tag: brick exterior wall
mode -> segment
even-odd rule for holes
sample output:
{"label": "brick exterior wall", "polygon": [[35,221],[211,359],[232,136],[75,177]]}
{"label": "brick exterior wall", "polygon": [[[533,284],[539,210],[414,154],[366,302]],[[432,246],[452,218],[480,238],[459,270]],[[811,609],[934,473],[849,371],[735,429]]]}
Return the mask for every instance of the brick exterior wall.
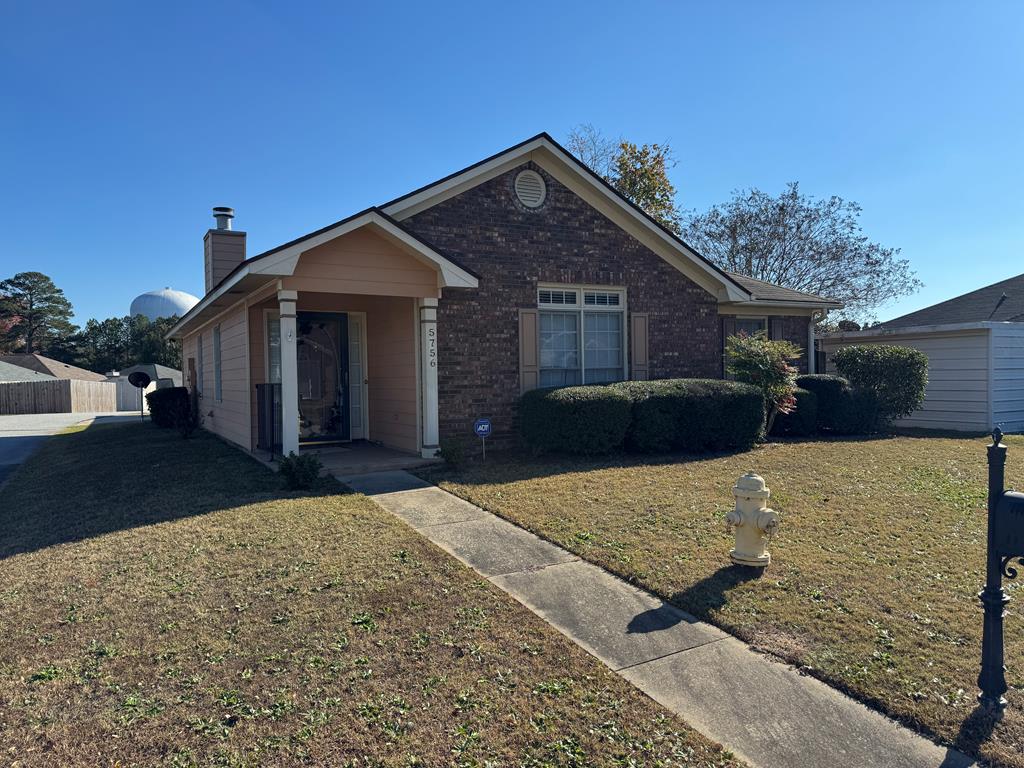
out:
{"label": "brick exterior wall", "polygon": [[780,337],[792,342],[804,351],[799,360],[795,363],[801,374],[806,374],[808,370],[808,328],[810,320],[809,316],[782,316],[781,321],[781,332]]}
{"label": "brick exterior wall", "polygon": [[[529,163],[404,220],[401,224],[480,277],[478,289],[445,289],[438,306],[440,430],[442,440],[456,436],[472,439],[471,425],[476,418],[487,415],[493,421],[495,441],[505,443],[514,432],[515,406],[520,393],[519,372],[518,309],[537,307],[537,284],[546,283],[625,286],[628,311],[649,314],[649,378],[692,377],[722,377],[722,339],[716,299],[535,165]],[[525,166],[544,176],[548,194],[542,207],[533,211],[520,205],[513,189],[514,176]]]}

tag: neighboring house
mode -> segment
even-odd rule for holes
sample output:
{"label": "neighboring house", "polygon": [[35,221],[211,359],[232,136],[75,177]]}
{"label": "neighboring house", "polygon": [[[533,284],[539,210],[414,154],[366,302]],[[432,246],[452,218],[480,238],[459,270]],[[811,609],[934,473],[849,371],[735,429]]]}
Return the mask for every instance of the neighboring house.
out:
{"label": "neighboring house", "polygon": [[722,272],[632,204],[550,138],[542,134],[384,205],[376,206],[246,260],[245,233],[231,230],[232,209],[213,209],[219,225],[204,236],[206,295],[168,334],[182,340],[186,380],[201,393],[205,427],[249,450],[261,447],[261,427],[277,421],[284,452],[297,451],[300,443],[366,439],[431,457],[444,439],[473,440],[472,425],[479,416],[491,418],[496,441],[507,441],[514,432],[516,403],[522,392],[535,387],[674,377],[723,377],[723,339],[732,332],[761,330],[813,349],[813,317],[839,303]]}
{"label": "neighboring house", "polygon": [[[145,395],[159,388],[168,387],[182,386],[182,376],[181,371],[158,364],[139,364],[108,374],[107,380],[114,383],[117,388],[117,411],[140,411],[144,413],[148,412],[148,403],[145,399]],[[149,378],[150,382],[146,387],[141,389],[134,386],[129,379],[130,375],[136,371],[145,373]]]}
{"label": "neighboring house", "polygon": [[55,381],[56,377],[6,362],[0,361],[0,383],[38,381]]}
{"label": "neighboring house", "polygon": [[73,379],[87,381],[106,381],[106,376],[43,356],[37,353],[0,355],[0,362],[16,365],[29,370],[52,376],[59,379]]}
{"label": "neighboring house", "polygon": [[892,344],[919,349],[929,357],[929,381],[923,406],[909,417],[898,422],[900,426],[987,432],[998,425],[1005,431],[1024,431],[1024,274],[968,293],[861,331],[831,333],[822,338],[819,344],[825,352],[829,373],[835,368],[829,359],[838,348],[855,344]]}

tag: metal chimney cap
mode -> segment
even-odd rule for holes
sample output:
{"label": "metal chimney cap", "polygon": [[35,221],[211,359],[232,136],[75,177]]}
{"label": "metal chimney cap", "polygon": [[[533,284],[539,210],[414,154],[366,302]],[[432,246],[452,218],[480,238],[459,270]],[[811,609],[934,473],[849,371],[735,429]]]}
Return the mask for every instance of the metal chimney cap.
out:
{"label": "metal chimney cap", "polygon": [[217,228],[221,229],[232,230],[231,221],[234,217],[234,211],[232,208],[224,206],[215,206],[213,209],[213,215],[217,222]]}

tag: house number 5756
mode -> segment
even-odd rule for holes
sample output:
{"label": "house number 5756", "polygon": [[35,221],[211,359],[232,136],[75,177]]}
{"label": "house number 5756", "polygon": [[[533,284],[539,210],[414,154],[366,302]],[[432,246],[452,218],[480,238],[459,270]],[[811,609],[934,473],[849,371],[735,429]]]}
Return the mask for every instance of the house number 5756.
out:
{"label": "house number 5756", "polygon": [[432,327],[427,329],[428,347],[428,355],[430,367],[436,367],[437,363],[436,332],[436,328]]}

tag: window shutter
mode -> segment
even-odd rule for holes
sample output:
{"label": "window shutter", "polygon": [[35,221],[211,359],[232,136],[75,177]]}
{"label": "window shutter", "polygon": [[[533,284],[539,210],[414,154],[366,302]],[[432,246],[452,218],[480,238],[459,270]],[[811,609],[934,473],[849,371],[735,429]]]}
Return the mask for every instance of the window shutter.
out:
{"label": "window shutter", "polygon": [[783,338],[783,334],[782,317],[768,317],[768,335],[769,339],[776,340]]}
{"label": "window shutter", "polygon": [[521,393],[537,388],[539,384],[539,365],[538,350],[539,344],[538,331],[538,311],[534,309],[520,309],[519,314],[519,373]]}
{"label": "window shutter", "polygon": [[647,380],[649,376],[648,333],[648,313],[633,313],[630,317],[630,326],[631,380]]}

